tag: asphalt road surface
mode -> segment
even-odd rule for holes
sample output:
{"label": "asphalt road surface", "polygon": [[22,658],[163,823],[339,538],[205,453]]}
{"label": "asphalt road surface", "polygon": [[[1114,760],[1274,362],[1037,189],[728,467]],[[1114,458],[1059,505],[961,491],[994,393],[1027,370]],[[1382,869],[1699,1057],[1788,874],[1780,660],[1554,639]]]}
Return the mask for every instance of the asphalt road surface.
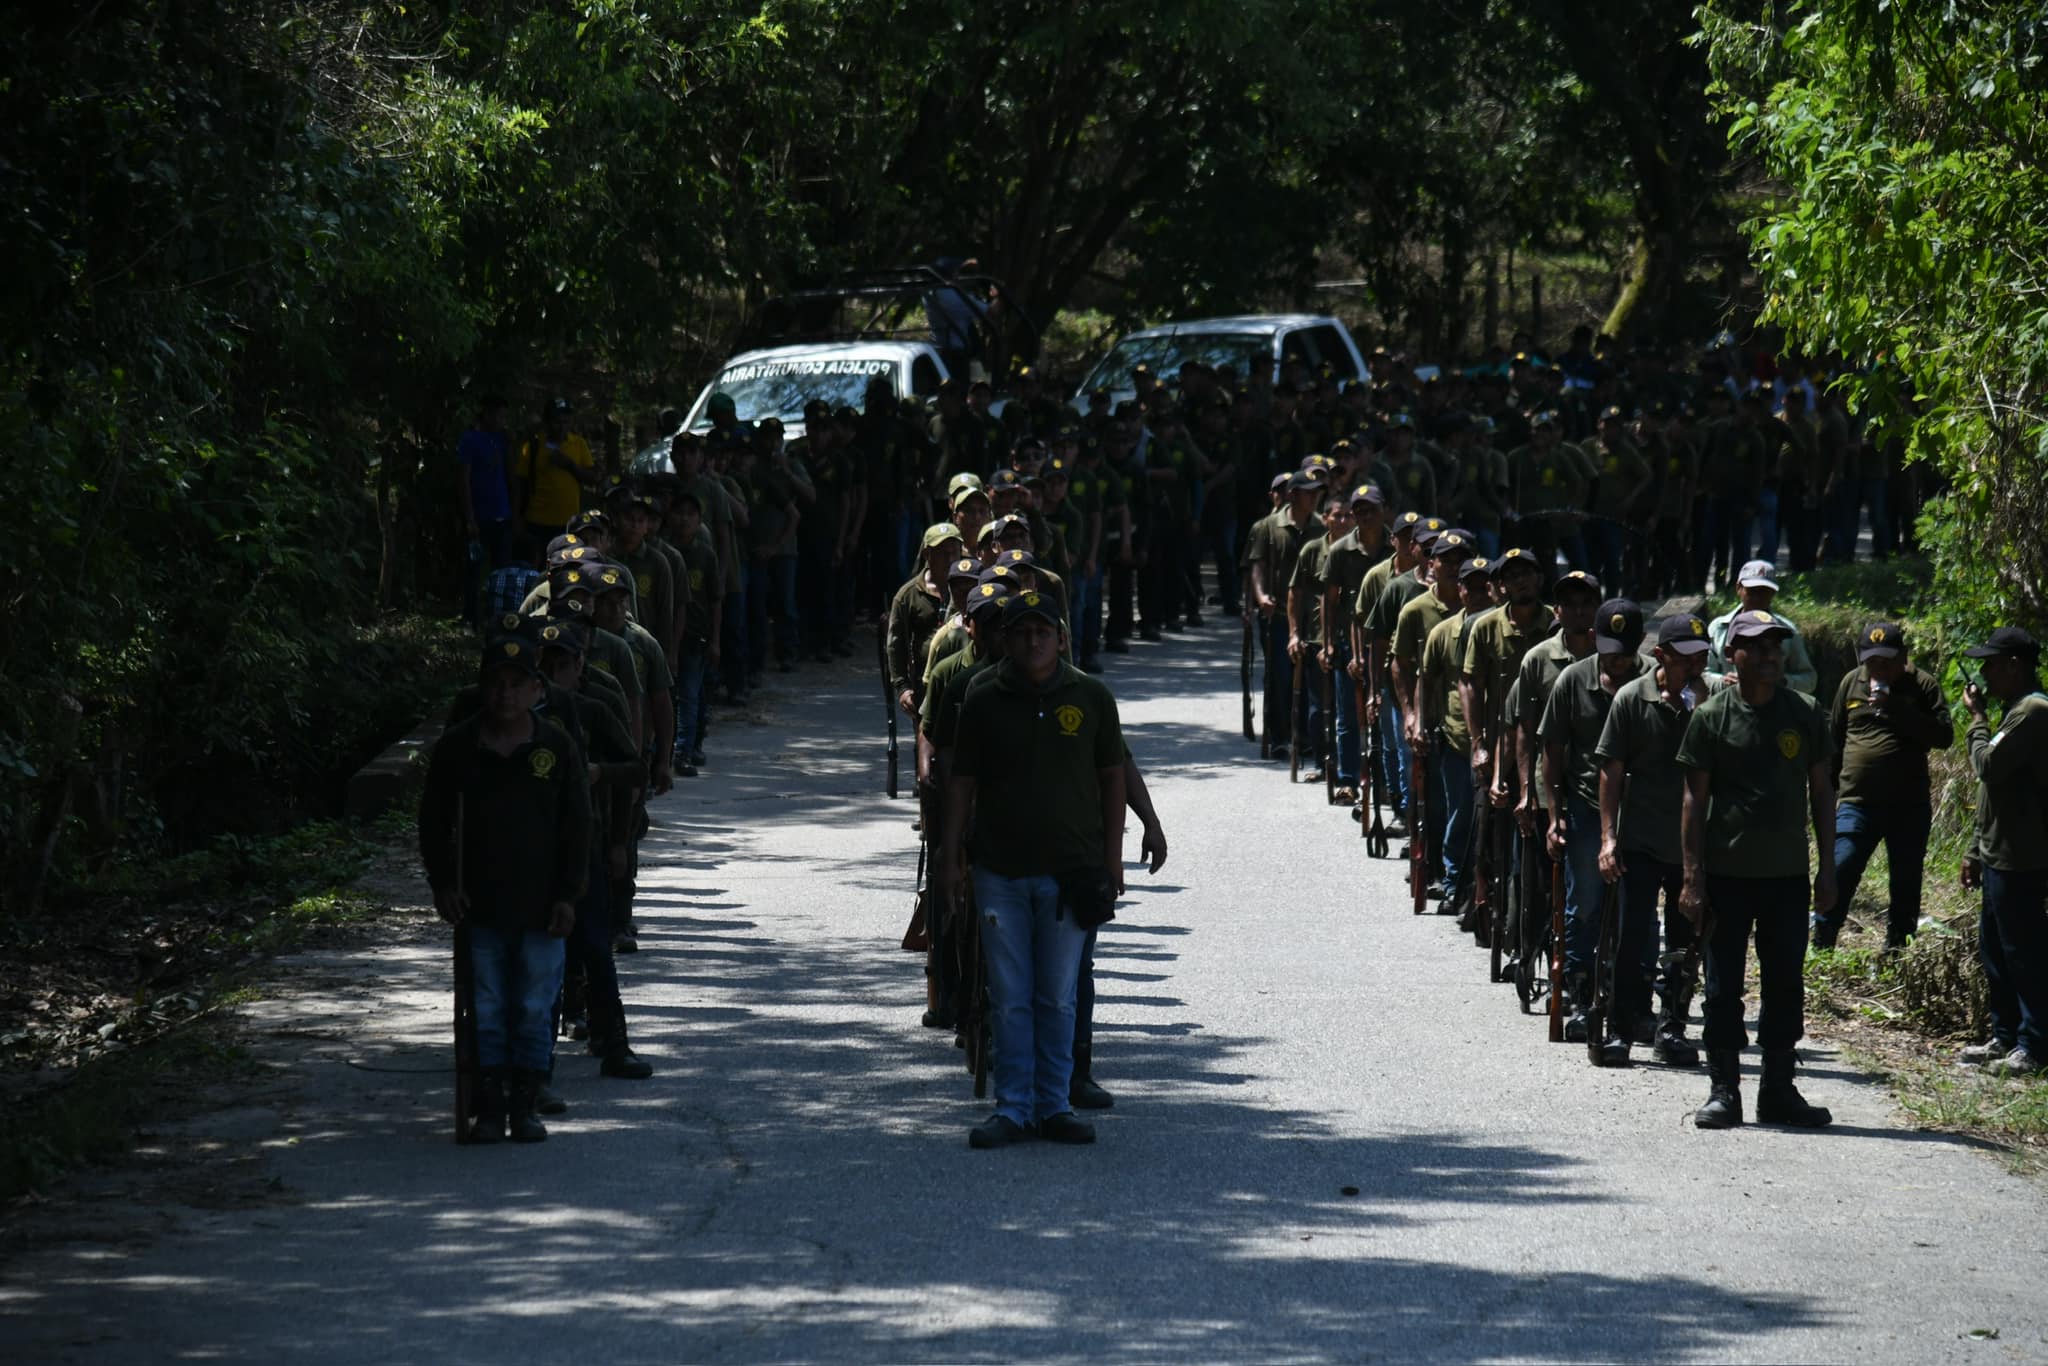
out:
{"label": "asphalt road surface", "polygon": [[1591,1070],[1582,1048],[1554,1046],[1445,918],[1410,916],[1399,866],[1368,862],[1351,822],[1239,739],[1234,629],[1214,626],[1116,660],[1110,677],[1172,842],[1159,876],[1132,869],[1130,897],[1101,939],[1097,1075],[1118,1097],[1094,1147],[970,1152],[965,1132],[982,1114],[949,1037],[922,1029],[919,960],[899,951],[916,857],[909,802],[883,800],[879,688],[853,673],[776,689],[777,728],[725,725],[713,742],[714,767],[657,805],[646,857],[643,952],[621,963],[639,1046],[660,1070],[650,1083],[607,1082],[565,1044],[560,1083],[574,1108],[540,1147],[456,1148],[446,1136],[445,942],[422,914],[383,949],[302,957],[250,1015],[265,1056],[289,1065],[234,1106],[154,1139],[205,1142],[257,1165],[253,1180],[149,1211],[145,1237],[103,1214],[14,1258],[0,1282],[0,1356],[22,1361],[562,1362],[1140,1360],[1699,1360],[2036,1362],[2048,1359],[2048,1198],[1988,1152],[1902,1127],[1885,1093],[1809,1044],[1805,1093],[1837,1116],[1828,1131],[1695,1132],[1703,1072]]}

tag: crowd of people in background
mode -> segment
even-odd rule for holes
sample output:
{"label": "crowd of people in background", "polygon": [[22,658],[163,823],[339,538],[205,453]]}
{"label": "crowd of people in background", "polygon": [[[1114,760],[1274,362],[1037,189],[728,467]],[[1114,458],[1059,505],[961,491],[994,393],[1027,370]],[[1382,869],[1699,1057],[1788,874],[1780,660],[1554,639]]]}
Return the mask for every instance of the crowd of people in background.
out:
{"label": "crowd of people in background", "polygon": [[[1755,348],[1623,349],[1583,328],[1548,358],[1523,338],[1459,368],[1374,352],[1371,376],[1343,379],[1293,357],[1130,373],[1127,399],[1101,388],[1070,401],[1039,371],[946,380],[927,409],[878,376],[858,409],[811,402],[794,439],[778,415],[749,421],[714,393],[704,431],[659,414],[654,468],[604,472],[558,398],[518,437],[491,396],[459,446],[471,556],[464,610],[485,632],[483,687],[460,738],[506,764],[436,762],[444,796],[489,788],[499,770],[576,775],[587,790],[552,816],[587,832],[547,877],[521,865],[519,908],[475,970],[493,976],[486,1067],[499,1069],[513,1138],[538,1129],[558,1016],[577,1014],[611,1075],[645,1075],[627,1045],[611,954],[633,948],[632,879],[646,796],[701,768],[716,704],[743,705],[768,672],[858,655],[857,627],[876,630],[885,695],[914,735],[931,881],[917,933],[930,980],[924,1022],[974,1050],[982,1010],[998,1108],[973,1143],[1093,1140],[1073,1111],[1112,1103],[1091,1072],[1092,942],[1121,885],[1123,811],[1137,814],[1155,867],[1166,843],[1100,675],[1112,656],[1219,619],[1244,622],[1248,659],[1262,657],[1260,746],[1370,828],[1385,808],[1417,869],[1417,897],[1454,916],[1532,1001],[1553,955],[1560,1028],[1614,1065],[1643,1043],[1666,1065],[1697,1065],[1685,1024],[1700,976],[1711,1089],[1701,1127],[1739,1123],[1745,956],[1755,940],[1762,988],[1760,1120],[1826,1124],[1793,1086],[1806,947],[1832,944],[1870,853],[1888,849],[1893,945],[1913,933],[1930,812],[1926,753],[1953,743],[1946,704],[1893,622],[1872,622],[1859,666],[1824,710],[1795,624],[1771,609],[1781,555],[1795,571],[1910,546],[1921,472],[1848,412],[1828,368]],[[1972,726],[1971,761],[1983,779],[1980,876],[1995,1025],[1977,1060],[2017,1074],[2040,1069],[2048,1023],[2044,713],[2032,638],[2014,630],[1986,643],[1986,684],[2007,711],[1999,734]],[[423,828],[438,905],[458,917],[446,799]],[[1017,746],[1043,724],[1074,743],[1051,769]],[[497,838],[531,839],[519,821],[466,843],[472,889]],[[1705,621],[1682,600],[1732,585],[1741,606]],[[580,987],[558,1006],[562,962],[546,939],[572,942]],[[1545,914],[1555,879],[1564,905],[1558,935]]]}

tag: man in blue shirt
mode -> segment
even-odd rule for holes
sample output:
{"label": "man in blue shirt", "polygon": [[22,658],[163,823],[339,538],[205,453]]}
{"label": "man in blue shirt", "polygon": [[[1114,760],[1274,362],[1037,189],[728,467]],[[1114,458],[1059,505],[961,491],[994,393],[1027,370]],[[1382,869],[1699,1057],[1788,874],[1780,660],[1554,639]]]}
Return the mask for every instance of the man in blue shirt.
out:
{"label": "man in blue shirt", "polygon": [[507,470],[510,452],[504,421],[504,400],[496,394],[486,394],[480,399],[476,422],[460,437],[455,457],[463,472],[459,500],[465,533],[466,553],[462,599],[464,620],[475,623],[478,617],[478,590],[484,572],[505,567],[513,561],[510,539],[510,504]]}

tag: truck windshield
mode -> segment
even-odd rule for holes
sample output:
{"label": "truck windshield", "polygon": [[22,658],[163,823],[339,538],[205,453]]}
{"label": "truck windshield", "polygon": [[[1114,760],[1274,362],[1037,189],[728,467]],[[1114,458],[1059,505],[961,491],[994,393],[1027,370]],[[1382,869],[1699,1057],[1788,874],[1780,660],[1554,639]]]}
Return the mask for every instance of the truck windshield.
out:
{"label": "truck windshield", "polygon": [[1247,333],[1183,332],[1170,335],[1124,338],[1098,365],[1081,387],[1084,393],[1099,387],[1118,391],[1131,388],[1130,371],[1141,362],[1149,366],[1156,378],[1171,382],[1182,364],[1193,360],[1213,367],[1231,365],[1241,377],[1247,375],[1255,358],[1272,365],[1272,341],[1269,335]]}
{"label": "truck windshield", "polygon": [[[768,359],[729,366],[713,385],[712,392],[731,396],[740,422],[755,422],[775,416],[787,424],[801,421],[806,403],[819,398],[836,407],[863,408],[867,385],[874,376],[889,378],[894,386],[894,360],[819,357],[781,360]],[[707,430],[711,423],[700,406],[692,429]]]}

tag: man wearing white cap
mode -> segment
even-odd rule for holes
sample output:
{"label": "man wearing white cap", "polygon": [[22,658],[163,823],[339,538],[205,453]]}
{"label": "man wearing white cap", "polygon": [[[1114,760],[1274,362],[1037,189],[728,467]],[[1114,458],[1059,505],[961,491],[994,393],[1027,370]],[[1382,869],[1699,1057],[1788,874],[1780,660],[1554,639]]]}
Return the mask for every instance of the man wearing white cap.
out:
{"label": "man wearing white cap", "polygon": [[[1716,684],[1733,683],[1728,656],[1728,644],[1731,625],[1742,612],[1769,611],[1779,588],[1773,577],[1774,566],[1761,559],[1744,562],[1737,574],[1740,608],[1712,619],[1708,629],[1712,644],[1707,667]],[[1782,615],[1772,612],[1778,623],[1788,633],[1784,641],[1784,685],[1810,699],[1814,698],[1818,681],[1818,673],[1796,624]]]}

